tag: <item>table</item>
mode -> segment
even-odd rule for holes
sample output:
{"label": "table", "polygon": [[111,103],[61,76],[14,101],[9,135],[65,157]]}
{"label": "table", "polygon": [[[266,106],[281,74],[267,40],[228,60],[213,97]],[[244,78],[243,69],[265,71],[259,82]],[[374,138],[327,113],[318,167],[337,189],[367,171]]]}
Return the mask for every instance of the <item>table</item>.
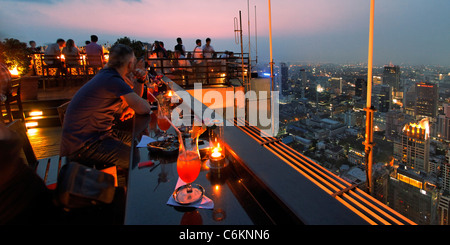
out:
{"label": "table", "polygon": [[[156,118],[150,115],[142,116],[137,115],[134,119],[133,134],[135,138],[132,147],[130,158],[125,215],[125,225],[195,225],[199,224],[210,225],[238,225],[261,224],[271,224],[270,219],[243,181],[247,177],[245,171],[228,155],[230,162],[227,167],[218,172],[211,171],[203,160],[202,169],[195,183],[199,184],[204,187],[206,196],[213,200],[214,208],[210,209],[179,207],[172,206],[167,203],[175,188],[178,178],[176,167],[177,156],[164,156],[151,153],[147,148],[137,148],[136,145],[143,135],[149,135],[153,130],[148,126],[155,123]],[[160,161],[151,167],[139,168],[138,164],[149,160],[156,160]]]}

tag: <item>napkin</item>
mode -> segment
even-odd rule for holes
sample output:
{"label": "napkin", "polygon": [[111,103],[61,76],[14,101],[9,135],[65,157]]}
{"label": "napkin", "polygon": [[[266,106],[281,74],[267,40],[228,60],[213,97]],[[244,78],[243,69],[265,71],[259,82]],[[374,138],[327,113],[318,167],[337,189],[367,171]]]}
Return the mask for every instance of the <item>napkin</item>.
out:
{"label": "napkin", "polygon": [[141,141],[139,143],[136,147],[141,147],[139,148],[146,147],[147,147],[147,144],[152,142],[156,141],[156,140],[148,136],[144,135],[142,135]]}
{"label": "napkin", "polygon": [[[214,207],[214,202],[204,194],[201,201],[198,201],[194,203],[186,205],[178,204],[180,203],[176,202],[172,195],[170,197],[167,203],[169,205],[176,206],[191,207],[209,209],[213,209]],[[179,178],[178,179],[175,189],[176,189],[180,186],[187,184]]]}

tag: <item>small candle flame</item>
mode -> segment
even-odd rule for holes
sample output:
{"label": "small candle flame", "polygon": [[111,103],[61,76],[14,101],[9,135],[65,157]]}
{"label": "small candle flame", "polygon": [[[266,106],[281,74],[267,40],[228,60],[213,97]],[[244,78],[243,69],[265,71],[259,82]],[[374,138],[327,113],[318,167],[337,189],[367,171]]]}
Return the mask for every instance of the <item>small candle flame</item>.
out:
{"label": "small candle flame", "polygon": [[211,154],[211,155],[213,158],[217,158],[221,157],[222,153],[221,154],[222,148],[220,147],[220,143],[218,143],[218,146],[213,148],[213,150]]}

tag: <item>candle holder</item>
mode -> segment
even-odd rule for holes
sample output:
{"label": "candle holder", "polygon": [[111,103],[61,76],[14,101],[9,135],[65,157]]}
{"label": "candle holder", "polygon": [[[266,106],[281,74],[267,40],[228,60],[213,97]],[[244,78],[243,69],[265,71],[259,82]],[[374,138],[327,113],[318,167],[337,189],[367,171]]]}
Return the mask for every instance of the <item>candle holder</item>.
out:
{"label": "candle holder", "polygon": [[223,168],[227,166],[228,162],[225,157],[225,145],[223,141],[223,125],[222,121],[218,120],[213,120],[212,123],[213,125],[209,127],[209,144],[210,144],[208,156],[209,160],[207,163],[208,167],[213,170],[217,170]]}

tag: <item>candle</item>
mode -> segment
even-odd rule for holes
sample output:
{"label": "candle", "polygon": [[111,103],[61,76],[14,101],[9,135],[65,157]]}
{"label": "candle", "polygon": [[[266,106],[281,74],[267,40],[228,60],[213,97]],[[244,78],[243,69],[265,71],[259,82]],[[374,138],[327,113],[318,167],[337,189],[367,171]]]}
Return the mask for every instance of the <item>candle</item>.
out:
{"label": "candle", "polygon": [[214,148],[212,154],[210,155],[214,158],[218,158],[221,157],[221,153],[219,151],[218,153],[218,148]]}
{"label": "candle", "polygon": [[218,146],[213,148],[211,155],[212,158],[220,158],[222,155],[222,148],[220,147],[220,143],[218,143]]}

